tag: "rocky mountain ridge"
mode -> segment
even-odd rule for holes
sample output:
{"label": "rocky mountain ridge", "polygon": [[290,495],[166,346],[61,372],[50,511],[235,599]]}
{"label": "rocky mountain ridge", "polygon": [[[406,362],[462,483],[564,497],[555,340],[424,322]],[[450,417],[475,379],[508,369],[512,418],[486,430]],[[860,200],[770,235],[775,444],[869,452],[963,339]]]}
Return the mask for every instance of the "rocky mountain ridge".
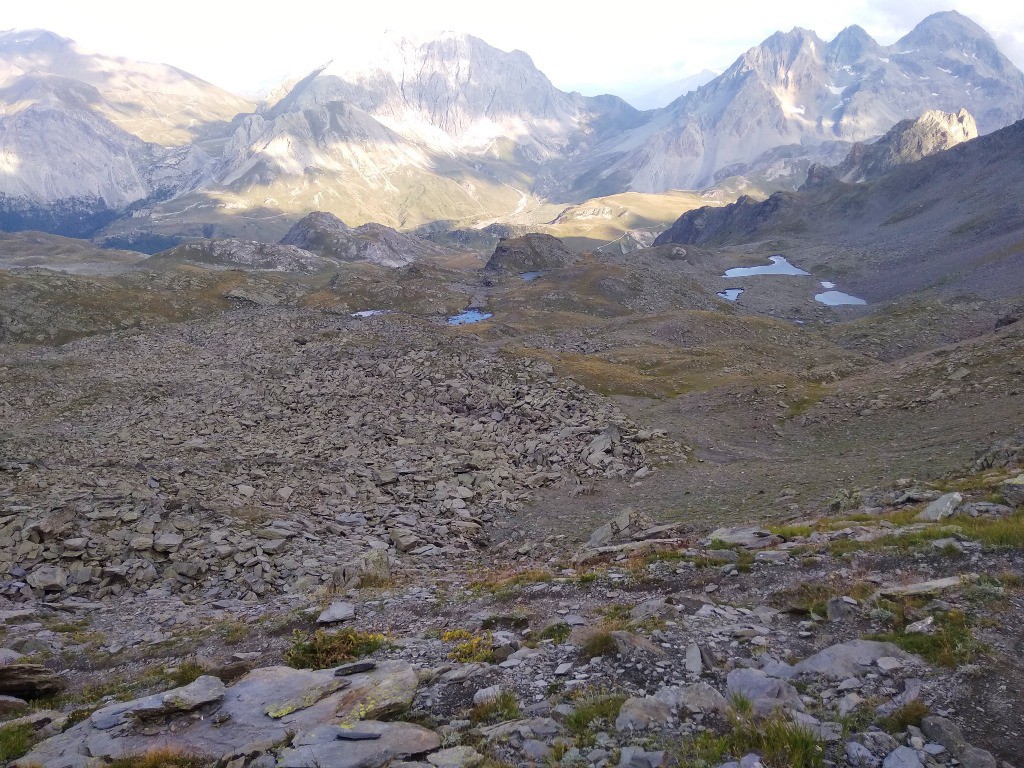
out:
{"label": "rocky mountain ridge", "polygon": [[[827,43],[806,29],[776,34],[740,57],[725,73],[662,109],[640,112],[614,96],[587,97],[557,90],[522,51],[502,52],[471,36],[449,35],[425,42],[389,37],[374,61],[356,71],[325,65],[294,84],[275,101],[254,109],[173,68],[84,56],[68,41],[46,33],[7,33],[0,41],[0,119],[10,126],[0,132],[5,166],[4,226],[92,234],[120,245],[213,232],[220,236],[274,241],[309,210],[328,210],[352,224],[375,222],[403,229],[470,226],[540,216],[548,201],[570,203],[627,190],[646,192],[705,186],[743,175],[771,188],[796,188],[810,162],[835,163],[853,143],[878,137],[898,121],[931,109],[971,111],[984,134],[1024,115],[1024,76],[1000,53],[988,33],[952,11],[931,16],[891,47],[880,46],[858,27],[849,28]],[[56,154],[41,157],[37,137],[43,130],[86,157],[86,169],[71,168]],[[126,100],[136,86],[154,108],[131,111]],[[66,180],[60,186],[27,172],[29,161]],[[176,145],[164,153],[133,141],[133,135]],[[159,114],[181,114],[191,128],[161,125]],[[89,169],[111,165],[118,172],[98,183]]]}

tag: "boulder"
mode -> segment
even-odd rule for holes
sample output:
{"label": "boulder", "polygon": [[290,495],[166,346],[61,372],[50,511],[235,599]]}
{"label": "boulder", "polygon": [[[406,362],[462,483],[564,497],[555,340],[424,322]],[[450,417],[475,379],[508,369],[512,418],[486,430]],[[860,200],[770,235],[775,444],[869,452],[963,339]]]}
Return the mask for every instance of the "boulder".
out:
{"label": "boulder", "polygon": [[770,678],[762,670],[740,668],[732,670],[727,677],[727,694],[729,698],[742,697],[750,702],[756,715],[767,715],[779,708],[802,711],[804,707],[796,690],[792,685],[781,680]]}
{"label": "boulder", "polygon": [[1013,506],[1018,507],[1024,506],[1024,472],[1015,477],[1005,481],[1000,484],[999,488],[1007,503]]}
{"label": "boulder", "polygon": [[955,514],[963,500],[963,496],[959,493],[953,492],[944,495],[929,504],[915,519],[922,521],[929,521],[933,522],[942,520]]}
{"label": "boulder", "polygon": [[33,570],[25,580],[32,588],[48,592],[58,592],[63,590],[67,587],[68,575],[67,571],[61,567],[48,565],[40,565]]}
{"label": "boulder", "polygon": [[0,694],[27,699],[32,699],[52,695],[61,691],[65,686],[65,681],[61,677],[42,665],[33,663],[13,663],[0,666]]}
{"label": "boulder", "polygon": [[437,751],[427,756],[427,762],[436,768],[474,768],[484,762],[484,756],[469,746],[457,746]]}
{"label": "boulder", "polygon": [[615,721],[616,730],[623,732],[643,731],[663,726],[671,720],[671,713],[668,705],[657,698],[648,696],[643,698],[633,697],[627,699],[622,705]]}
{"label": "boulder", "polygon": [[329,606],[324,611],[320,613],[317,619],[317,623],[322,624],[331,624],[349,620],[355,617],[355,606],[348,602],[342,601],[336,601]]}
{"label": "boulder", "polygon": [[417,725],[399,722],[392,723],[360,720],[348,725],[322,724],[305,733],[300,734],[293,739],[289,748],[282,750],[276,765],[280,768],[321,768],[326,765],[335,768],[379,768],[400,759],[424,754],[440,747],[440,739],[435,733]]}
{"label": "boulder", "polygon": [[905,663],[915,658],[894,644],[867,640],[854,640],[824,649],[798,663],[795,668],[797,674],[806,673],[820,674],[834,680],[842,680],[852,677],[859,677],[870,671],[880,658],[896,659]]}

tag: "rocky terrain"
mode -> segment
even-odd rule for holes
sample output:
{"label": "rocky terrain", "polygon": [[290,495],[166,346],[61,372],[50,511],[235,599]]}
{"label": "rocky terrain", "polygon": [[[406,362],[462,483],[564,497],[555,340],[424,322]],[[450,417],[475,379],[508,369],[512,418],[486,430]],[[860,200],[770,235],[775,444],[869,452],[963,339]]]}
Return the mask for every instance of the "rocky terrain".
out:
{"label": "rocky terrain", "polygon": [[[352,228],[326,210],[305,215],[280,240],[225,238],[197,223],[196,239],[149,258],[44,234],[4,235],[0,291],[0,764],[25,768],[495,768],[542,765],[563,768],[1021,768],[1024,671],[1024,308],[1020,296],[1021,122],[975,139],[970,115],[959,111],[901,123],[876,143],[855,147],[840,167],[813,169],[802,190],[729,205],[720,194],[614,195],[560,211],[542,233],[500,223],[469,231],[439,220],[408,234],[376,223]],[[429,78],[409,89],[420,113],[460,132],[473,120],[470,103],[431,112]],[[347,81],[319,71],[296,94],[335,93]],[[657,222],[701,203],[651,244]],[[410,96],[384,102],[396,117]],[[440,48],[415,54],[438,66]]]}

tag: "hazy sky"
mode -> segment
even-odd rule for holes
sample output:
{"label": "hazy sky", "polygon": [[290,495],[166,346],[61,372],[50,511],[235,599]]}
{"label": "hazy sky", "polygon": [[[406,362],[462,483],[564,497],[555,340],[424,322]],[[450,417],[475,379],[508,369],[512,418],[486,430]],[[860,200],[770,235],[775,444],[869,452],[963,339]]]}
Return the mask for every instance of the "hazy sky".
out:
{"label": "hazy sky", "polygon": [[387,29],[417,35],[445,29],[471,33],[500,48],[525,50],[559,88],[587,93],[612,92],[628,96],[705,68],[723,70],[742,52],[779,29],[805,26],[828,40],[847,25],[858,23],[883,44],[891,44],[928,14],[956,8],[986,28],[1016,65],[1024,69],[1024,13],[1010,0],[852,0],[835,4],[812,0],[732,0],[728,2],[632,0],[611,4],[526,0],[497,4],[481,0],[361,0],[357,3],[303,0],[245,3],[228,0],[178,0],[159,4],[122,0],[2,0],[0,28],[46,28],[72,38],[93,51],[173,64],[230,90],[251,93],[327,61],[357,58],[367,39]]}

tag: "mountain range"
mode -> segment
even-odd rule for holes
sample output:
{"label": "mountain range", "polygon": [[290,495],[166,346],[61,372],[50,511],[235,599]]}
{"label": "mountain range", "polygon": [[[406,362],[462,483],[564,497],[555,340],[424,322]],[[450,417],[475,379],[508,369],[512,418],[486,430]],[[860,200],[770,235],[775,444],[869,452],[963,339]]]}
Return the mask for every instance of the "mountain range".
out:
{"label": "mountain range", "polygon": [[44,31],[0,33],[0,229],[34,229],[94,239],[105,245],[159,251],[184,239],[222,236],[274,242],[310,210],[332,212],[350,226],[374,222],[407,230],[428,225],[433,229],[550,221],[551,203],[568,205],[608,194],[706,188],[740,176],[772,189],[796,189],[812,162],[837,163],[854,144],[879,137],[899,121],[932,109],[970,111],[983,135],[1024,116],[1024,76],[999,50],[988,33],[959,13],[930,15],[893,46],[881,46],[859,27],[849,27],[827,43],[803,28],[776,34],[741,55],[724,73],[660,109],[640,111],[616,96],[587,97],[558,90],[522,51],[504,52],[472,36],[448,34],[429,41],[387,36],[369,64],[355,70],[328,63],[255,105],[175,68],[84,53],[71,41]]}

